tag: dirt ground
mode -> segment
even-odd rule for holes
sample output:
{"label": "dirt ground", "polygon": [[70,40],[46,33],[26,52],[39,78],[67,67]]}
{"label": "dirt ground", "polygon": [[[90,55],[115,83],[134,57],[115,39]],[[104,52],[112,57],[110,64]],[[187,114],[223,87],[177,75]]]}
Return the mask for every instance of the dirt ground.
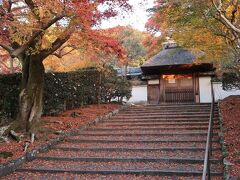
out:
{"label": "dirt ground", "polygon": [[[120,107],[116,104],[102,104],[100,105],[89,105],[61,113],[57,116],[52,117],[42,117],[42,124],[38,138],[33,145],[30,145],[27,151],[29,151],[40,146],[41,145],[50,141],[55,137],[59,136],[63,132],[67,132],[71,130],[76,129],[85,124],[92,121],[98,117],[106,114]],[[24,149],[27,139],[22,139],[20,143],[13,140],[9,139],[9,143],[3,142],[0,143],[0,165],[14,159],[16,159],[24,154]]]}
{"label": "dirt ground", "polygon": [[229,153],[227,157],[228,161],[232,164],[230,171],[230,175],[232,176],[236,176],[240,178],[240,96],[231,96],[221,101],[220,106],[221,111],[223,118],[224,127],[225,131],[224,134],[227,150]]}

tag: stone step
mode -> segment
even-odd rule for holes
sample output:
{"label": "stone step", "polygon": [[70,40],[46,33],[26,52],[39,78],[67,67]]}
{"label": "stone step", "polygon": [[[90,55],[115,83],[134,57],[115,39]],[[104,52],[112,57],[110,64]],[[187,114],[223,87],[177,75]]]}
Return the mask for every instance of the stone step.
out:
{"label": "stone step", "polygon": [[158,122],[209,122],[209,120],[207,119],[110,119],[112,120],[107,120],[103,122],[109,123],[113,123],[111,124],[118,123],[137,123],[144,122],[142,123]]}
{"label": "stone step", "polygon": [[[88,157],[74,156],[70,157],[54,156],[39,156],[35,158],[39,160],[52,161],[73,161],[96,162],[164,162],[169,163],[167,162],[186,163],[197,164],[201,164],[205,161],[204,160],[203,158],[183,158],[165,157],[157,158],[137,157],[137,156],[129,158],[120,158],[102,157]],[[223,161],[220,159],[212,159],[209,161],[214,164],[220,163]]]}
{"label": "stone step", "polygon": [[[74,171],[81,171],[79,172],[86,171],[113,171],[117,170],[121,171],[136,170],[138,171],[143,170],[141,171],[149,170],[160,171],[164,169],[166,169],[170,171],[176,171],[183,170],[190,173],[193,171],[201,171],[202,169],[202,164],[191,163],[171,162],[172,161],[166,162],[167,161],[161,162],[124,162],[126,161],[121,162],[117,161],[107,162],[100,162],[70,161],[66,161],[42,160],[38,159],[33,162],[28,162],[17,169],[18,173],[20,171],[24,171],[41,170],[46,169],[51,171],[54,170],[59,170],[61,171],[74,173]],[[221,167],[218,163],[216,164],[212,164],[212,169],[216,171],[220,171]]]}
{"label": "stone step", "polygon": [[[104,177],[106,178],[106,175],[111,175],[128,174],[133,174],[136,179],[136,175],[142,175],[146,176],[147,175],[162,176],[174,176],[176,179],[176,176],[199,176],[199,178],[202,174],[202,172],[201,170],[197,171],[193,171],[175,170],[168,170],[170,169],[162,170],[106,170],[90,170],[74,169],[68,169],[70,170],[51,168],[53,169],[35,168],[21,168],[17,169],[17,172],[32,173],[51,173],[49,174],[56,173],[62,173],[67,174],[65,173],[76,174],[90,174],[92,175],[97,174],[99,178],[99,175],[105,175]],[[222,173],[220,172],[211,172],[212,176],[222,176]]]}
{"label": "stone step", "polygon": [[[198,110],[196,111],[201,110],[210,110],[211,108],[211,106],[201,106],[197,107],[193,106],[189,107],[191,106],[188,107],[182,106],[173,107],[175,106],[168,106],[170,107],[164,106],[158,106],[152,107],[144,106],[142,107],[130,107],[122,110],[122,111],[135,110],[147,110],[145,111],[152,110],[163,110],[161,109],[168,110],[174,110],[174,108],[177,112],[180,109],[187,110],[185,111]],[[218,110],[218,107],[215,107],[214,110]]]}
{"label": "stone step", "polygon": [[[170,109],[168,108],[152,109],[132,109],[128,108],[130,109],[126,109],[119,111],[120,114],[126,112],[131,112],[148,113],[154,113],[152,112],[161,113],[175,113],[173,112],[182,113],[208,113],[212,112],[210,110],[212,109],[208,108],[195,109],[177,108],[179,109],[174,108]],[[219,112],[218,109],[214,109],[214,112],[217,113]]]}
{"label": "stone step", "polygon": [[[176,108],[174,109],[178,110],[178,108],[191,110],[195,109],[196,110],[207,109],[211,109],[211,106],[186,106],[188,107],[184,106],[131,106],[122,110],[130,110],[134,109],[132,110],[141,109],[147,110],[158,109],[172,109]],[[218,109],[218,107],[213,108],[216,109]]]}
{"label": "stone step", "polygon": [[[93,139],[95,138],[89,139],[83,138],[79,138],[79,136],[75,136],[74,138],[69,138],[65,140],[66,142],[77,143],[111,143],[127,143],[125,144],[134,143],[145,143],[145,144],[149,143],[152,144],[150,143],[169,144],[173,143],[176,144],[187,143],[191,143],[196,145],[197,144],[206,144],[206,140],[186,140],[182,139],[176,140],[139,140],[131,139],[125,140],[127,139],[122,140],[116,139]],[[211,141],[214,143],[216,142],[218,143],[220,141],[215,140]]]}
{"label": "stone step", "polygon": [[[132,134],[128,134],[124,133],[115,135],[115,134],[111,136],[111,134],[100,134],[94,135],[96,134],[92,134],[84,133],[86,134],[81,134],[70,137],[70,139],[72,138],[76,139],[76,138],[85,140],[93,139],[98,140],[116,140],[114,141],[122,140],[131,141],[135,140],[142,141],[151,141],[170,142],[203,142],[201,143],[206,142],[207,136],[208,135],[202,136],[204,135],[188,135],[190,134],[184,135],[177,135],[179,136],[173,135],[159,135],[159,133],[153,134],[155,133],[149,134],[150,133]],[[219,138],[218,136],[214,136],[213,138],[213,142],[215,142],[219,143]]]}
{"label": "stone step", "polygon": [[[149,109],[137,108],[131,109],[131,108],[119,111],[121,112],[119,113],[124,112],[143,112],[141,113],[146,112],[148,113],[153,112],[190,112],[188,113],[195,112],[205,112],[210,113],[210,108],[184,108],[178,107],[180,108],[155,108]],[[218,112],[218,109],[216,108],[215,107],[214,112]]]}
{"label": "stone step", "polygon": [[[208,115],[209,117],[210,113],[211,112],[189,112],[191,113],[187,112],[151,112],[147,113],[143,112],[137,112],[137,115],[136,112],[130,113],[126,112],[123,112],[119,113],[120,114],[114,116],[114,117],[119,116],[137,116],[135,115],[142,116],[150,116],[148,115],[152,116],[150,115],[159,116],[167,116],[165,115],[170,116],[170,115],[172,116],[181,115],[179,116],[184,115]],[[218,116],[218,112],[215,112],[215,115]]]}
{"label": "stone step", "polygon": [[[81,149],[80,151],[73,149],[73,151],[70,150],[72,149],[63,149],[63,150],[55,148],[50,150],[46,153],[41,153],[37,156],[42,157],[50,156],[59,157],[70,157],[70,158],[74,156],[81,157],[90,157],[94,158],[94,157],[115,158],[133,158],[137,157],[146,158],[162,158],[166,157],[177,158],[200,158],[200,159],[204,157],[204,151],[186,151],[182,150],[166,151],[157,150],[151,151],[135,151],[137,150],[131,151],[118,151],[120,150],[114,151],[106,151],[102,150],[94,151],[90,151]],[[222,155],[218,152],[220,151],[214,151],[213,154],[212,158],[222,160]]]}
{"label": "stone step", "polygon": [[[138,179],[145,180],[153,180],[160,179],[169,180],[180,179],[189,180],[193,180],[193,176],[184,176],[180,175],[176,177],[176,175],[161,176],[151,175],[144,175],[138,174],[140,175],[132,174],[107,174],[109,175],[103,174],[80,174],[60,173],[42,173],[44,172],[38,173],[16,172],[15,172],[15,173],[6,177],[7,180],[17,179],[22,180],[29,179],[29,180],[33,178],[33,177],[38,180],[43,180],[47,179],[56,180],[62,179],[61,180],[65,179],[82,180],[82,179],[87,180],[102,180],[107,179],[116,180],[120,179],[121,180],[134,180]],[[222,179],[221,176],[215,176],[211,178],[214,180],[218,180]],[[200,174],[199,177],[200,179]]]}
{"label": "stone step", "polygon": [[[207,136],[207,132],[173,132],[146,132],[144,133],[140,131],[132,132],[134,131],[124,132],[120,131],[116,131],[109,133],[107,133],[104,131],[96,133],[94,133],[90,131],[84,131],[86,132],[82,132],[78,133],[78,135],[85,136],[151,136],[149,135],[154,136],[152,135],[157,136]],[[214,132],[216,133],[213,133],[213,136],[218,136],[218,133]]]}
{"label": "stone step", "polygon": [[[184,102],[182,103],[165,103],[157,104],[153,104],[141,105],[144,106],[150,107],[153,106],[168,106],[177,105],[181,105],[186,106],[187,105],[200,106],[198,105],[206,106],[207,105],[208,106],[209,105],[210,107],[211,103],[202,103],[188,102]],[[137,105],[132,105],[135,106],[139,106]],[[217,103],[214,104],[217,105]]]}
{"label": "stone step", "polygon": [[[209,107],[210,109],[211,105],[212,104],[164,104],[162,105],[146,105],[132,106],[128,107],[131,109],[136,108],[165,108],[163,107],[170,108],[176,108],[181,107],[190,108],[194,108]],[[216,105],[215,106],[216,108]]]}
{"label": "stone step", "polygon": [[[212,106],[154,106],[152,107],[146,106],[142,107],[130,107],[124,110],[160,110],[164,109],[169,110],[175,109],[177,110],[181,109],[196,110],[209,109],[210,111],[211,107]],[[216,107],[213,109],[217,110],[218,108]]]}
{"label": "stone step", "polygon": [[[175,109],[177,108],[165,108],[149,109],[134,109],[128,108],[130,109],[126,109],[119,111],[119,113],[126,112],[132,112],[149,113],[155,112],[160,113],[174,113],[172,112],[180,113],[184,113],[188,114],[189,112],[189,114],[194,113],[208,113],[212,112],[210,110],[212,109],[208,108],[195,109],[191,108],[192,109],[181,108]],[[214,109],[214,112],[217,113],[218,111],[218,109]]]}
{"label": "stone step", "polygon": [[[150,127],[146,128],[140,127],[134,127],[130,128],[132,127],[124,128],[120,127],[110,128],[106,128],[99,126],[95,127],[92,127],[87,130],[96,131],[107,131],[124,130],[154,130],[158,131],[165,130],[176,130],[174,131],[182,130],[208,130],[208,126],[192,126],[176,127],[168,127],[170,126],[163,127]],[[219,130],[220,128],[220,126],[214,126],[213,129]]]}
{"label": "stone step", "polygon": [[[103,133],[101,136],[97,136],[93,134],[81,134],[81,132],[77,135],[76,133],[75,135],[70,137],[70,138],[74,137],[75,138],[83,139],[108,140],[114,139],[115,140],[147,140],[166,141],[184,141],[188,142],[193,141],[200,141],[205,142],[207,138],[207,136],[193,136],[185,135],[177,136],[161,135],[161,136],[154,134],[152,134],[141,132],[141,136],[140,134],[134,135],[130,135],[126,134],[126,136],[122,131],[123,135],[115,136],[108,135],[106,132],[105,136]],[[219,138],[218,136],[214,136],[213,138],[213,142],[219,142]],[[157,131],[156,133],[158,133]]]}
{"label": "stone step", "polygon": [[[160,148],[158,147],[165,148],[178,148],[180,147],[185,148],[183,147],[192,148],[201,148],[205,149],[206,145],[206,143],[188,143],[178,142],[174,143],[166,142],[165,143],[157,142],[133,142],[125,143],[127,142],[118,142],[120,143],[114,142],[83,142],[75,140],[70,141],[66,140],[66,142],[60,147],[74,147],[83,148],[81,147],[88,148],[147,148],[145,147],[152,148]],[[213,146],[216,148],[220,148],[220,147],[219,143],[213,143]]]}
{"label": "stone step", "polygon": [[[101,126],[108,127],[115,127],[113,126],[121,127],[119,126],[123,127],[127,127],[140,126],[145,126],[147,127],[156,126],[154,127],[164,125],[174,126],[178,126],[193,125],[193,126],[200,125],[207,125],[210,123],[206,122],[169,122],[153,123],[140,123],[142,122],[138,123],[139,122],[131,123],[109,123],[105,122],[104,124],[101,124]],[[216,125],[220,124],[218,122],[214,122],[215,126]]]}
{"label": "stone step", "polygon": [[[191,147],[165,147],[151,148],[147,147],[143,148],[124,148],[126,147],[118,148],[105,148],[107,147],[102,148],[94,147],[95,148],[90,148],[74,147],[57,145],[51,148],[54,149],[65,151],[76,151],[81,152],[79,151],[84,151],[91,152],[89,151],[96,152],[109,151],[109,152],[113,151],[114,152],[130,152],[130,151],[134,152],[138,151],[139,152],[145,152],[162,151],[171,151],[169,152],[177,151],[194,152],[205,152],[205,148]],[[212,151],[219,151],[222,149],[218,148],[212,148]]]}
{"label": "stone step", "polygon": [[[110,119],[184,119],[182,118],[187,119],[202,119],[209,120],[210,115],[208,114],[204,115],[155,115],[143,116],[139,115],[131,116],[123,116],[117,115],[119,116],[114,116]],[[219,117],[217,116],[213,117],[216,119]]]}

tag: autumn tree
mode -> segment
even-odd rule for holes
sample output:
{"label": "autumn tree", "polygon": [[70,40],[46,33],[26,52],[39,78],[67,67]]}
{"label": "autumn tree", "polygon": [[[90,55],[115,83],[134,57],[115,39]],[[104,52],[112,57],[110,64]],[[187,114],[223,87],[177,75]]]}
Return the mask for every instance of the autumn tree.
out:
{"label": "autumn tree", "polygon": [[226,1],[220,0],[195,0],[191,1],[185,0],[172,0],[168,1],[156,0],[156,6],[151,10],[154,12],[152,17],[149,21],[147,25],[148,29],[152,31],[156,31],[160,30],[162,34],[173,35],[179,42],[185,46],[197,47],[205,52],[211,55],[208,57],[218,59],[226,54],[230,55],[229,54],[229,46],[238,54],[236,50],[238,47],[239,36],[238,32],[239,24],[239,0],[232,0]]}
{"label": "autumn tree", "polygon": [[[116,7],[120,7],[125,10],[130,8],[126,0],[113,0],[115,1],[105,0],[53,0],[49,1],[45,0],[2,0],[0,6],[0,21],[1,25],[0,30],[0,46],[8,52],[12,58],[18,58],[22,64],[22,76],[21,91],[19,97],[19,112],[17,118],[19,124],[29,132],[34,135],[38,123],[42,112],[42,101],[44,74],[43,60],[57,51],[62,46],[71,39],[73,33],[78,33],[79,36],[85,37],[91,37],[94,31],[93,27],[101,21],[101,19],[111,17],[117,14]],[[99,5],[102,5],[104,10],[100,11]]]}
{"label": "autumn tree", "polygon": [[121,46],[121,51],[123,52],[123,56],[120,58],[116,56],[112,56],[104,57],[104,59],[108,59],[109,64],[115,67],[124,67],[122,68],[126,70],[124,74],[126,74],[127,68],[129,66],[133,66],[137,67],[144,63],[145,62],[147,55],[146,48],[144,45],[144,41],[147,36],[149,33],[139,31],[129,26],[118,26],[116,27],[107,29],[102,32],[104,34],[109,34],[109,35],[117,40]]}
{"label": "autumn tree", "polygon": [[75,32],[72,36],[71,39],[55,52],[48,57],[44,61],[44,65],[47,71],[64,72],[72,71],[87,67],[92,67],[102,63],[102,62],[107,63],[112,56],[121,59],[124,54],[121,44],[115,38],[101,32],[104,30],[96,30],[90,34],[92,36],[86,36]]}

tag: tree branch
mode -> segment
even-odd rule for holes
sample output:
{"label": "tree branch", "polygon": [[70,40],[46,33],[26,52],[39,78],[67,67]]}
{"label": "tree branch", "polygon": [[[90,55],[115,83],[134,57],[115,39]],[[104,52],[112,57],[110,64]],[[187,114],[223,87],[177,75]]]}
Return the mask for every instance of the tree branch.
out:
{"label": "tree branch", "polygon": [[13,48],[7,45],[0,43],[0,47],[2,47],[4,49],[12,56],[12,54],[14,50]]}
{"label": "tree branch", "polygon": [[42,30],[35,31],[28,41],[29,42],[27,42],[23,45],[17,49],[12,53],[14,57],[18,57],[18,55],[19,55],[27,49],[39,35],[40,35],[47,29],[59,20],[63,18],[66,15],[62,14],[60,15],[59,15],[50,20],[47,24],[43,25],[44,26],[40,29]]}
{"label": "tree branch", "polygon": [[8,0],[8,5],[9,3],[8,9],[8,13],[10,13],[12,9],[12,4],[13,4],[12,0]]}
{"label": "tree branch", "polygon": [[44,60],[47,56],[48,56],[52,54],[59,48],[70,38],[72,34],[75,30],[75,27],[67,27],[65,31],[61,34],[63,35],[61,36],[55,40],[52,44],[51,48],[47,49],[41,51],[40,53],[42,56]]}
{"label": "tree branch", "polygon": [[234,5],[234,10],[233,8],[232,14],[231,23],[235,23],[234,22],[236,18],[236,14],[238,10],[238,1],[236,1]]}
{"label": "tree branch", "polygon": [[30,9],[31,11],[34,15],[37,20],[40,20],[39,14],[37,13],[38,7],[37,8],[36,4],[33,4],[35,3],[31,0],[25,0],[25,2]]}
{"label": "tree branch", "polygon": [[62,52],[65,47],[61,49],[59,53],[56,53],[56,52],[51,55],[53,55],[59,58],[63,58],[62,57],[67,55],[71,53],[72,51],[77,50],[73,48],[67,52],[63,53]]}
{"label": "tree branch", "polygon": [[222,12],[222,4],[221,0],[219,0],[219,4],[220,3],[218,7],[215,2],[213,1],[215,0],[212,0],[212,3],[219,14],[219,16],[225,23],[224,22],[225,26],[230,27],[234,32],[235,30],[235,32],[240,34],[240,29],[239,29],[232,24],[225,16]]}

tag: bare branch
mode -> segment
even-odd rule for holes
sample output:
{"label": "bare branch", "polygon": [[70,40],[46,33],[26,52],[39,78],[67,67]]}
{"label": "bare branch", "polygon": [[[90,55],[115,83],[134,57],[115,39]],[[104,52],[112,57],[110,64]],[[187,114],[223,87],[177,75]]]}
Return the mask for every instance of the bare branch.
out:
{"label": "bare branch", "polygon": [[77,49],[73,48],[67,52],[63,53],[62,52],[65,47],[61,49],[59,53],[56,53],[56,52],[51,55],[53,55],[59,58],[61,58],[69,54],[75,50]]}

